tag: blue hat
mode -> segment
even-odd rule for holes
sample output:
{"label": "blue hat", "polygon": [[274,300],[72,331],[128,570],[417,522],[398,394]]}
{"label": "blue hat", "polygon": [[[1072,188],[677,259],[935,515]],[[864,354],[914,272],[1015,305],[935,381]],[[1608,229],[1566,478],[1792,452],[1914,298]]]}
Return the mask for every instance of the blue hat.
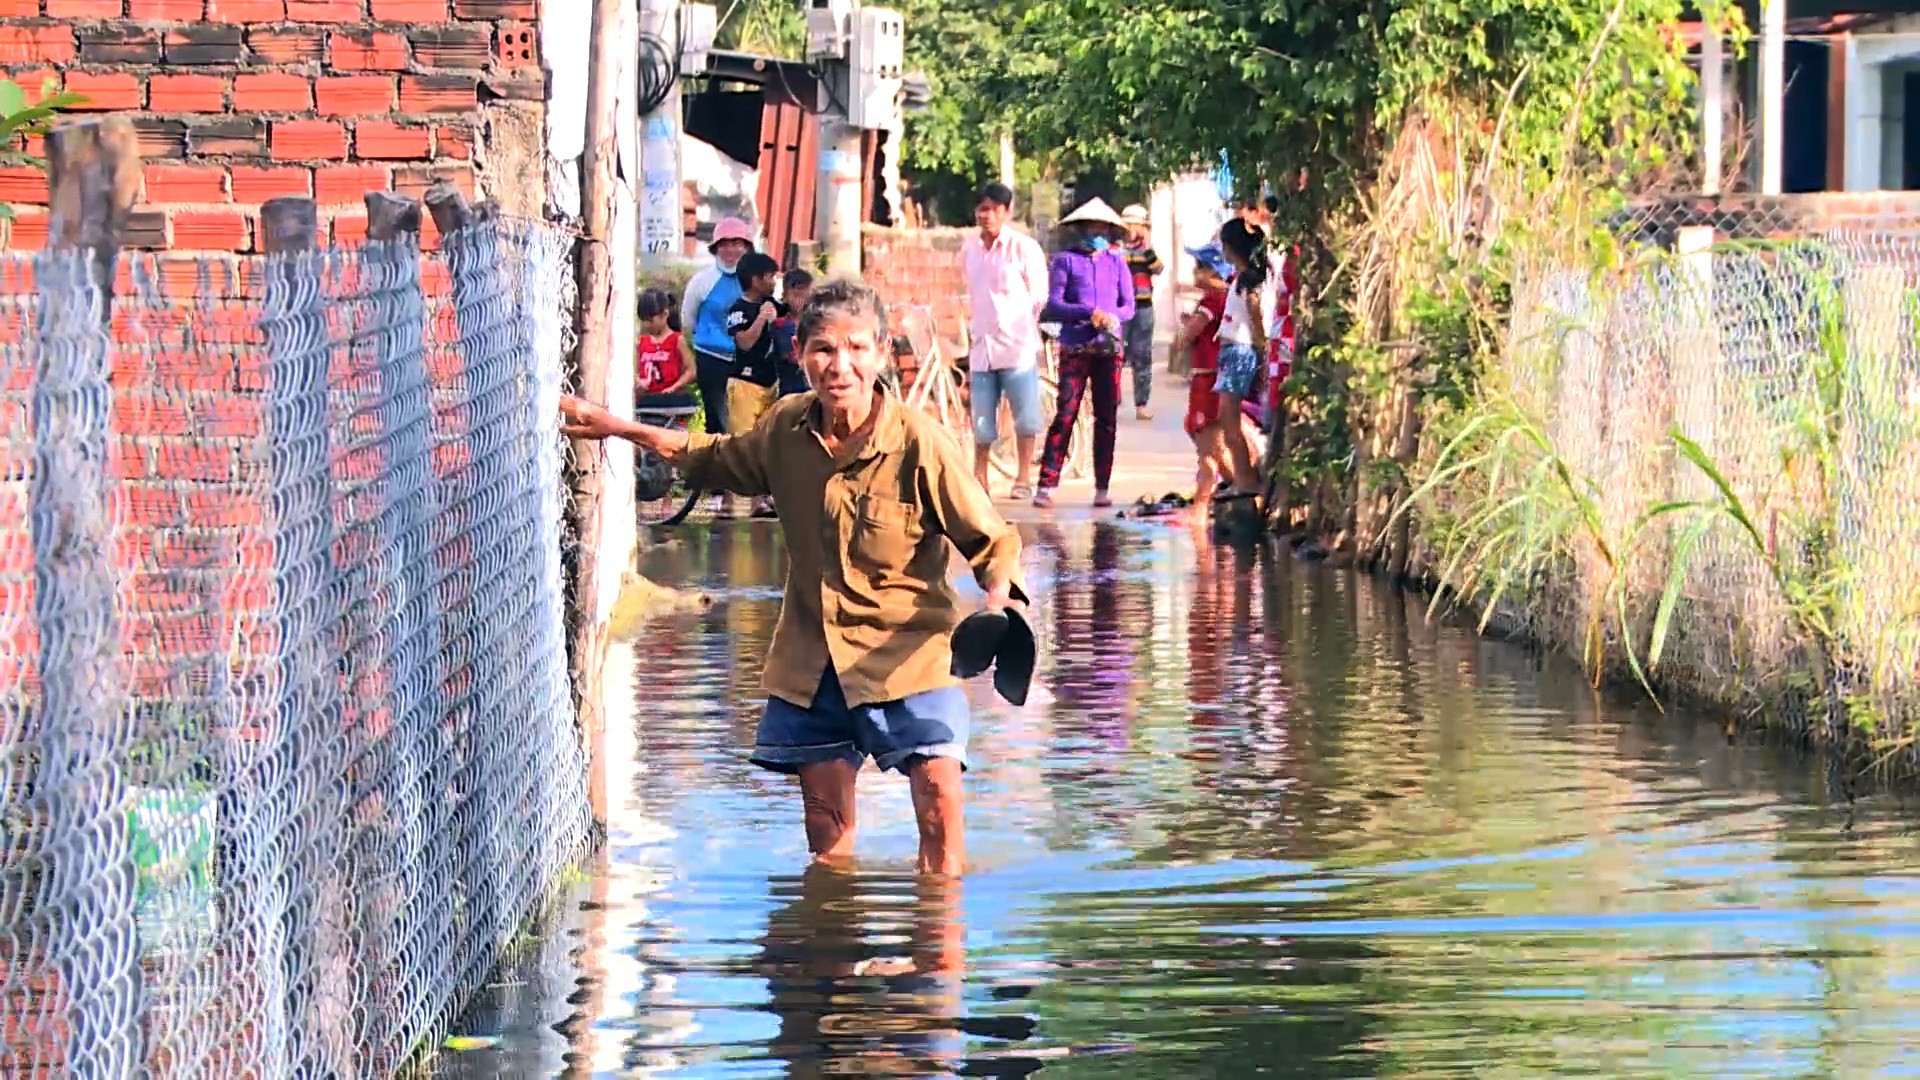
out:
{"label": "blue hat", "polygon": [[1217,241],[1198,248],[1187,249],[1187,253],[1200,265],[1208,268],[1223,279],[1230,279],[1233,275],[1233,271],[1225,256],[1222,246]]}

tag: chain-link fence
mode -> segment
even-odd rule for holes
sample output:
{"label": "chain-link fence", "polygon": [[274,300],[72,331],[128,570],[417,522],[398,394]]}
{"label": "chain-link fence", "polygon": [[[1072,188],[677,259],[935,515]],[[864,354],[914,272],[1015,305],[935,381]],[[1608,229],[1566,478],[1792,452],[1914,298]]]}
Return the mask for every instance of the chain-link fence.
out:
{"label": "chain-link fence", "polygon": [[1616,233],[1627,240],[1673,249],[1686,229],[1710,229],[1721,241],[1796,240],[1843,231],[1851,234],[1920,233],[1920,192],[1826,192],[1768,196],[1742,192],[1715,196],[1687,194],[1639,198],[1619,212],[1610,222]]}
{"label": "chain-link fence", "polygon": [[590,835],[585,764],[570,702],[562,612],[558,317],[569,241],[538,226],[484,220],[445,238],[444,255],[422,259],[411,239],[242,261],[123,261],[111,310],[85,255],[66,251],[0,261],[0,794],[0,1074],[23,1077],[340,1077],[389,1075],[437,1038]]}
{"label": "chain-link fence", "polygon": [[1571,641],[1621,612],[1643,660],[1663,641],[1663,681],[1723,700],[1764,698],[1790,726],[1813,724],[1817,736],[1838,736],[1840,724],[1869,727],[1873,736],[1903,738],[1920,715],[1920,234],[1849,232],[1812,240],[1685,249],[1623,273],[1543,268],[1516,288],[1512,344],[1494,375],[1524,414],[1538,420],[1554,461],[1567,467],[1566,485],[1589,501],[1566,518],[1586,538],[1575,576],[1555,590],[1568,602],[1555,633]]}

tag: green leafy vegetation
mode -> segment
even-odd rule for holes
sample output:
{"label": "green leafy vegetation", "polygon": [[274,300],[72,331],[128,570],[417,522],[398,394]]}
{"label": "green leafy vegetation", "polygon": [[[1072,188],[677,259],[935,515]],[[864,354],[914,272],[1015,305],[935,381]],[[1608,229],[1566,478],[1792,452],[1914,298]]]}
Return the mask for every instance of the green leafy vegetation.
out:
{"label": "green leafy vegetation", "polygon": [[[83,102],[84,98],[78,95],[58,91],[56,83],[50,79],[43,84],[37,99],[31,98],[23,87],[11,79],[0,78],[0,148],[0,165],[12,167],[44,167],[44,162],[25,149],[27,135],[44,135],[51,120],[59,111]],[[0,219],[11,219],[14,215],[12,207],[0,202]]]}

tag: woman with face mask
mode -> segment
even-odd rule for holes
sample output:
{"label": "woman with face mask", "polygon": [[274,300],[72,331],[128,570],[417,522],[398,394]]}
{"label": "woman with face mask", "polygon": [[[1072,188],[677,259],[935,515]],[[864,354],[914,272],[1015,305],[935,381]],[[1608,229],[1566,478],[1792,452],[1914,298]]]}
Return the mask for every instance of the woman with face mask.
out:
{"label": "woman with face mask", "polygon": [[1105,201],[1095,198],[1062,220],[1061,225],[1078,227],[1067,249],[1055,255],[1050,268],[1048,301],[1041,319],[1061,323],[1057,413],[1047,435],[1042,456],[1036,506],[1051,507],[1082,400],[1090,389],[1093,403],[1095,507],[1112,506],[1110,490],[1121,388],[1121,345],[1123,330],[1135,314],[1135,291],[1128,266],[1116,242],[1127,234],[1127,224]]}
{"label": "woman with face mask", "polygon": [[716,435],[727,431],[725,409],[727,386],[734,364],[735,342],[726,325],[728,312],[744,293],[736,272],[741,258],[753,248],[754,228],[739,218],[727,217],[716,223],[709,248],[716,261],[689,280],[682,302],[681,325],[691,341],[695,357],[696,376],[705,415],[705,430]]}

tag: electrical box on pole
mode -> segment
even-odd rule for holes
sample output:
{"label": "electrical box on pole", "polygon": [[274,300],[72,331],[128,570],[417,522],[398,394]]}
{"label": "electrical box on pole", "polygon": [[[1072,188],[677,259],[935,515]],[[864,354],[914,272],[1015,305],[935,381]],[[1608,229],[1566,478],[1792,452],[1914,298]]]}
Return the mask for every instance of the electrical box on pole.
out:
{"label": "electrical box on pole", "polygon": [[681,28],[679,38],[679,63],[681,76],[697,76],[706,73],[709,63],[709,58],[717,33],[717,10],[711,3],[688,3],[681,10]]}
{"label": "electrical box on pole", "polygon": [[860,7],[855,14],[855,30],[850,41],[848,58],[850,91],[847,103],[848,122],[856,128],[877,130],[891,127],[898,120],[904,75],[904,23],[900,13],[890,9]]}
{"label": "electrical box on pole", "polygon": [[807,41],[807,58],[809,62],[842,61],[848,59],[850,38],[854,29],[853,23],[857,5],[856,0],[809,0],[806,15]]}

